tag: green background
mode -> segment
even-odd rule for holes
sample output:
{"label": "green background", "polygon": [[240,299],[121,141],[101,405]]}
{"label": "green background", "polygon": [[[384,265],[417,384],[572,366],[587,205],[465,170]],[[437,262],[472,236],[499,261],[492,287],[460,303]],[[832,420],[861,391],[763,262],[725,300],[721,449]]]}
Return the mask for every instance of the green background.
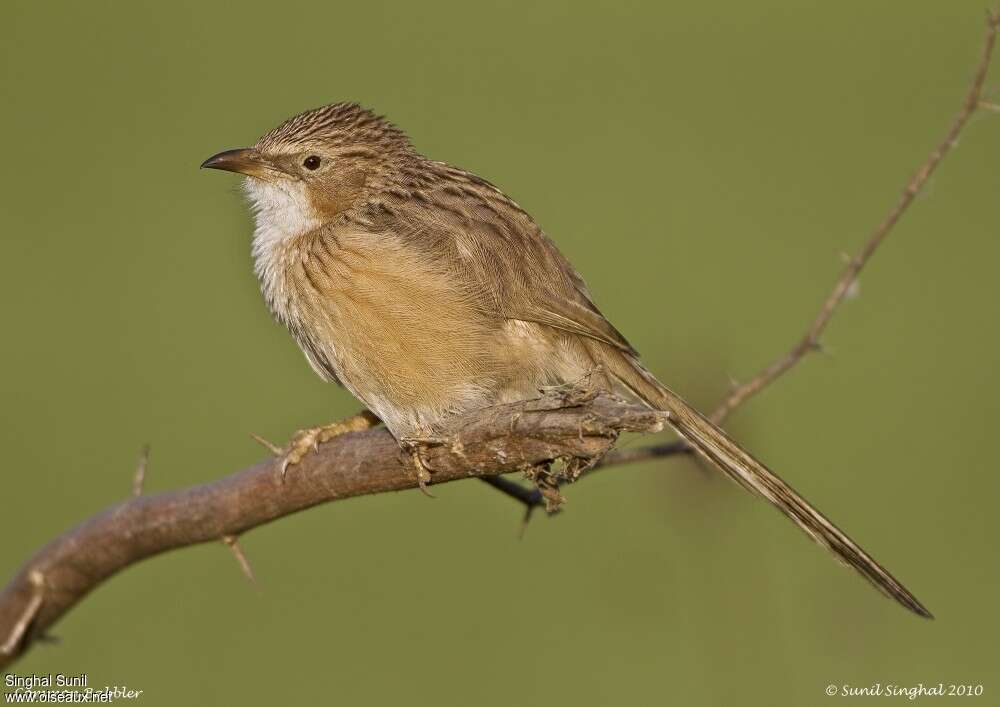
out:
{"label": "green background", "polygon": [[[361,100],[401,124],[425,154],[464,166],[499,184],[536,217],[588,280],[598,302],[660,377],[704,408],[788,347],[802,331],[841,269],[841,252],[855,252],[943,132],[959,104],[980,51],[985,3],[900,0],[608,3],[149,2],[28,3],[0,4],[2,255],[0,259],[0,443],[4,456],[0,518],[0,571],[5,581],[44,541],[128,493],[139,447],[151,442],[150,492],[206,482],[262,458],[248,432],[276,439],[358,409],[347,392],[319,382],[286,332],[270,321],[251,271],[248,216],[232,175],[197,171],[200,161],[218,150],[245,145],[293,113],[334,100]],[[260,579],[255,592],[221,543],[175,552],[135,566],[100,588],[53,628],[61,643],[36,646],[14,669],[17,673],[88,672],[93,686],[124,684],[144,691],[140,704],[557,705],[810,705],[837,702],[823,694],[827,684],[984,683],[986,694],[974,704],[1000,704],[996,649],[1000,480],[993,454],[1000,396],[996,329],[1000,115],[982,112],[862,278],[860,297],[845,304],[824,339],[832,355],[814,356],[731,418],[730,429],[891,568],[939,618],[917,620],[838,566],[766,505],[685,460],[652,463],[602,474],[569,489],[566,513],[534,521],[520,542],[518,506],[475,481],[438,488],[433,502],[412,491],[327,505],[250,532],[242,541]]]}

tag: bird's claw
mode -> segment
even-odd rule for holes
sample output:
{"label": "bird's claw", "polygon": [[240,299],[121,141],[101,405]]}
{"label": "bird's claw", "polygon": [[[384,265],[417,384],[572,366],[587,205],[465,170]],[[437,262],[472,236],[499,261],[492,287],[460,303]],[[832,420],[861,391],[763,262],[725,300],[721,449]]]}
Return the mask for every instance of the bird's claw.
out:
{"label": "bird's claw", "polygon": [[374,414],[368,411],[364,411],[345,419],[328,425],[300,430],[296,433],[286,448],[280,448],[253,434],[253,438],[272,451],[276,456],[281,458],[280,468],[280,477],[283,482],[290,467],[299,463],[310,451],[318,452],[320,444],[345,433],[366,430],[378,424],[379,420]]}
{"label": "bird's claw", "polygon": [[407,437],[400,440],[401,445],[408,452],[415,471],[418,486],[423,494],[431,499],[436,497],[427,489],[432,479],[431,473],[420,454],[421,448],[443,444],[445,440],[434,437]]}
{"label": "bird's claw", "polygon": [[303,429],[297,432],[282,455],[280,474],[283,482],[289,467],[297,464],[311,451],[318,451],[321,435],[326,428],[319,427]]}

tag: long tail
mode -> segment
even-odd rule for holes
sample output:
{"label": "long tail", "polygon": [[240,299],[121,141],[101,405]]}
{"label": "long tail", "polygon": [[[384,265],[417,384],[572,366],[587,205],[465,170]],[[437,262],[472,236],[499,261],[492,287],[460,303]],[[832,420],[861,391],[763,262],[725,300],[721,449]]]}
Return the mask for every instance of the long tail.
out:
{"label": "long tail", "polygon": [[599,357],[612,375],[650,405],[669,414],[669,423],[690,445],[732,479],[748,490],[766,499],[788,517],[816,542],[831,551],[840,560],[857,571],[880,591],[922,617],[933,618],[932,614],[892,575],[799,494],[674,392],[663,385],[634,358],[623,352],[604,349]]}

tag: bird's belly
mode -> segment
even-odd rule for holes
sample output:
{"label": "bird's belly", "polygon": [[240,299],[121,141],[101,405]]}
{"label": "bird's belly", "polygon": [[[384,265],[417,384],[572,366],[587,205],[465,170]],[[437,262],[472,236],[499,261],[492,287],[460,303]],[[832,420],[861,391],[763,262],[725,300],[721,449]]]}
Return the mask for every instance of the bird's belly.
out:
{"label": "bird's belly", "polygon": [[339,252],[336,263],[319,257],[296,261],[288,273],[295,304],[285,322],[316,371],[324,378],[338,380],[381,419],[397,438],[431,433],[444,418],[454,413],[491,404],[504,378],[509,376],[510,363],[499,352],[496,326],[482,317],[463,294],[432,272],[418,272],[399,267],[400,260],[368,257],[361,261]]}
{"label": "bird's belly", "polygon": [[328,343],[327,352],[338,377],[349,390],[383,420],[396,437],[426,435],[437,429],[446,418],[464,411],[488,406],[497,401],[499,392],[511,377],[513,363],[498,354],[497,338],[494,333],[466,322],[464,327],[447,326],[447,317],[429,316],[422,322],[408,322],[395,310],[369,307],[361,313],[352,302],[331,321],[328,334],[319,337]]}
{"label": "bird's belly", "polygon": [[336,247],[314,248],[289,260],[281,290],[290,293],[290,306],[283,308],[285,322],[316,371],[327,380],[337,379],[380,418],[397,438],[431,434],[458,413],[534,396],[540,387],[575,380],[587,372],[589,363],[543,326],[488,315],[474,293],[462,290],[451,276],[406,254],[380,251],[368,241],[363,249],[343,240]]}
{"label": "bird's belly", "polygon": [[546,333],[525,341],[522,322],[500,322],[490,328],[464,321],[464,328],[456,328],[448,316],[431,317],[416,329],[401,329],[393,318],[372,315],[359,322],[343,321],[336,356],[337,374],[348,389],[382,419],[397,438],[428,435],[445,427],[454,416],[473,410],[537,396],[541,387],[579,380],[593,368],[591,360]]}

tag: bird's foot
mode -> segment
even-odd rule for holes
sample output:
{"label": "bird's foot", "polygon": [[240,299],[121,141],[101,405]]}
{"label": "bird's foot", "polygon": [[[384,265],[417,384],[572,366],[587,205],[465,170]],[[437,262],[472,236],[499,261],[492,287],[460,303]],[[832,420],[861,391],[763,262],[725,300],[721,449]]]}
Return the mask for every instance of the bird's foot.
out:
{"label": "bird's foot", "polygon": [[316,451],[321,444],[342,434],[369,429],[379,424],[379,418],[369,411],[363,411],[350,417],[327,425],[299,430],[294,436],[285,449],[279,449],[269,444],[265,444],[281,459],[280,470],[282,482],[289,467],[296,465],[311,451]]}
{"label": "bird's foot", "polygon": [[433,494],[429,491],[427,487],[431,480],[431,475],[429,470],[423,461],[417,448],[415,448],[410,451],[412,461],[416,470],[417,481],[421,492],[426,496],[430,498],[434,498]]}
{"label": "bird's foot", "polygon": [[400,438],[400,445],[409,455],[414,468],[417,482],[422,493],[431,499],[435,496],[428,491],[428,484],[432,481],[431,473],[420,453],[423,448],[430,446],[437,446],[443,444],[445,440],[434,437],[420,437],[413,436]]}

